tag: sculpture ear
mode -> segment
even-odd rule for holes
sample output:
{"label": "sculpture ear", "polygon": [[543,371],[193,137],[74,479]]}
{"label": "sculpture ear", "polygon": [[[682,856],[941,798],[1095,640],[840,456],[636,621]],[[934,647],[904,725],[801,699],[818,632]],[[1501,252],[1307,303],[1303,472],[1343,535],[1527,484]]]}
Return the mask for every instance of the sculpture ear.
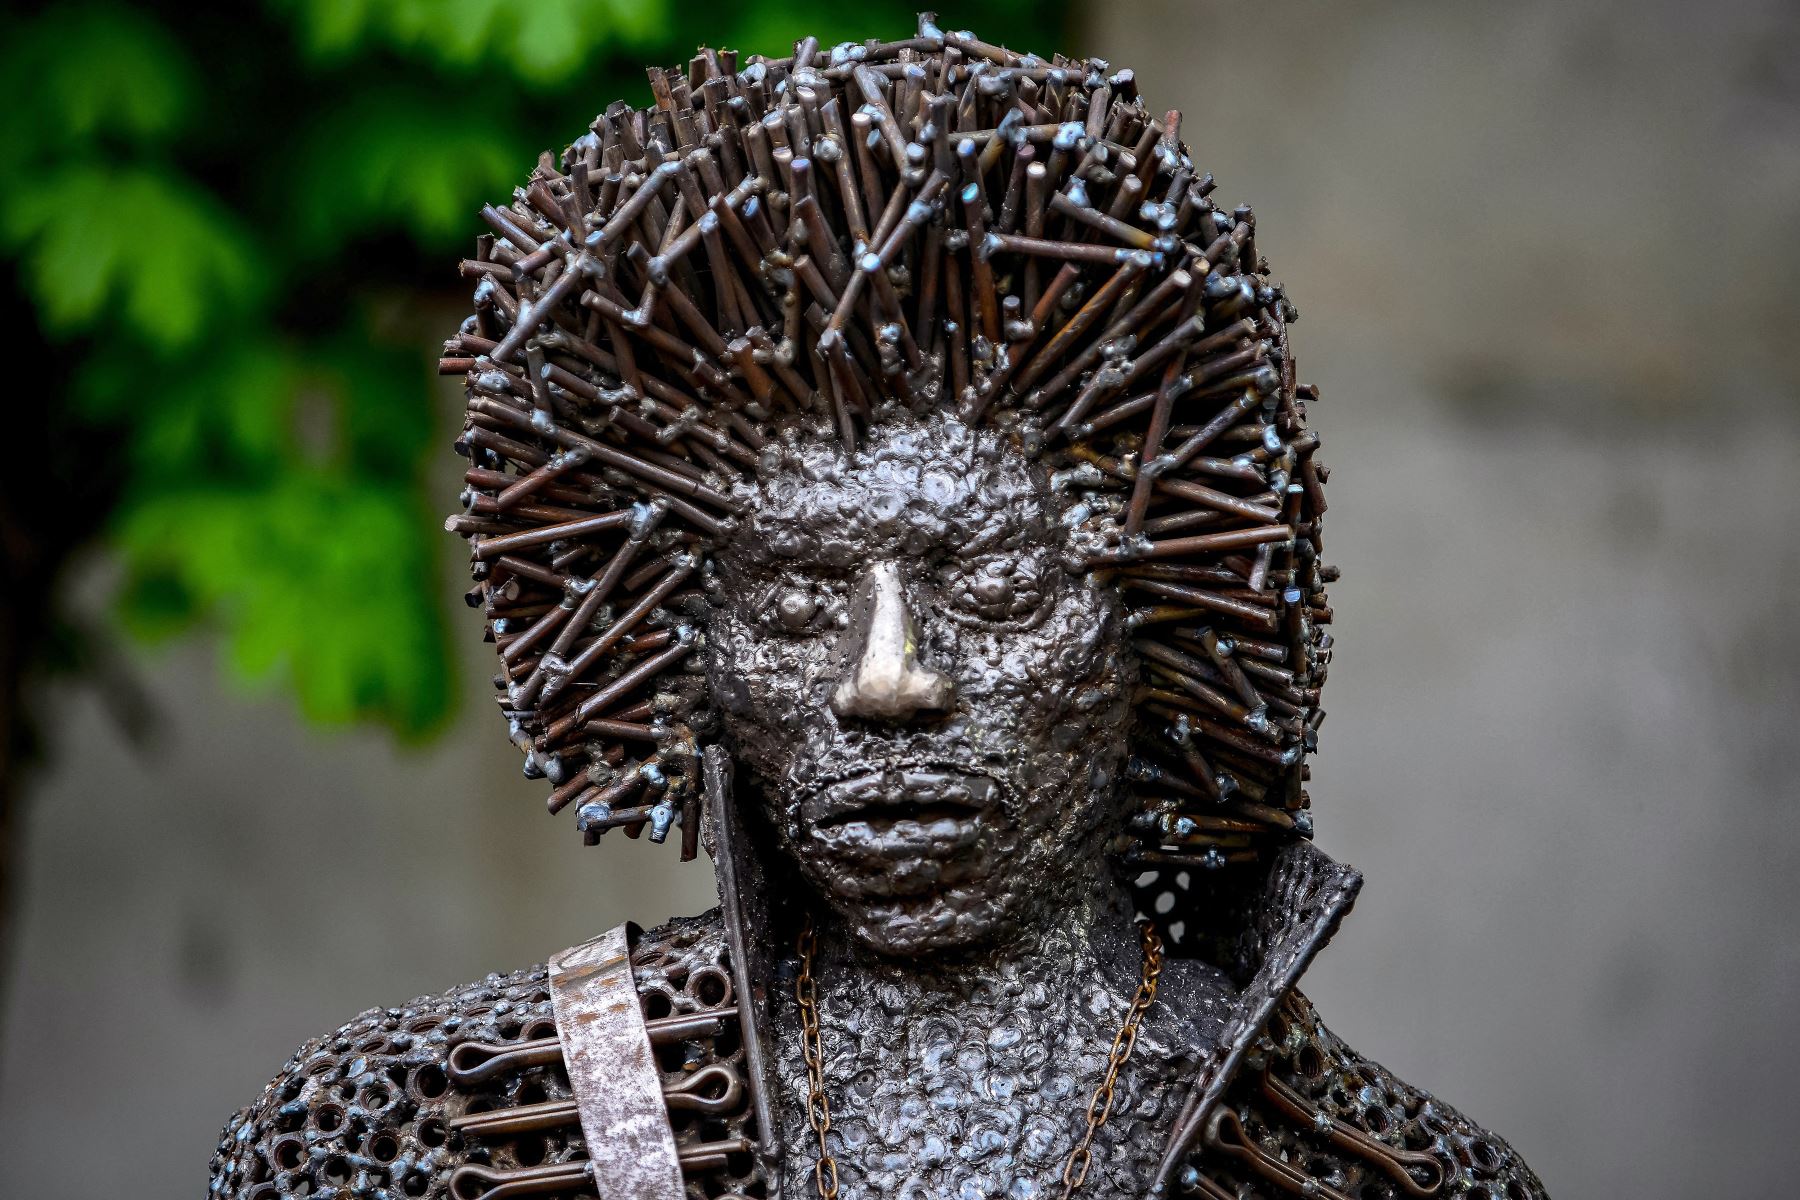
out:
{"label": "sculpture ear", "polygon": [[769,942],[774,928],[768,904],[767,874],[733,798],[734,763],[724,747],[713,743],[703,750],[704,814],[701,832],[714,867],[730,954],[749,1087],[759,1135],[757,1152],[771,1200],[779,1200],[781,1148],[773,1112],[775,1048],[772,1039],[771,990],[775,985],[774,957]]}

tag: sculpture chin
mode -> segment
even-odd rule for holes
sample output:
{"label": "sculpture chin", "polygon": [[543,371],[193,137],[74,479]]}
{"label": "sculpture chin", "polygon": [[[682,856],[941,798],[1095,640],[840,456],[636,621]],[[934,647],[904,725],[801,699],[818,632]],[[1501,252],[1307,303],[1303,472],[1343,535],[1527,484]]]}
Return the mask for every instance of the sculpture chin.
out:
{"label": "sculpture chin", "polygon": [[936,954],[951,954],[1000,942],[1014,925],[987,885],[948,886],[923,897],[905,901],[843,903],[836,897],[827,897],[846,919],[853,937],[871,950],[888,957],[918,957]]}

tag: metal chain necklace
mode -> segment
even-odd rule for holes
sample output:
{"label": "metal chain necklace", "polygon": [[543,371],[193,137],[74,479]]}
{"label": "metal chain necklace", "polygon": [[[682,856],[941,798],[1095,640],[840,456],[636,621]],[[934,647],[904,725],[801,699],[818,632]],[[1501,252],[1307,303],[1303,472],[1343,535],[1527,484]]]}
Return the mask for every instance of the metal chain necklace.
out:
{"label": "metal chain necklace", "polygon": [[[1106,1073],[1089,1100],[1085,1131],[1066,1159],[1061,1176],[1063,1200],[1072,1196],[1085,1182],[1092,1160],[1091,1145],[1096,1132],[1105,1124],[1111,1112],[1118,1075],[1133,1050],[1144,1015],[1154,1002],[1163,965],[1163,941],[1150,922],[1139,922],[1143,961],[1140,983],[1109,1052]],[[813,973],[816,933],[809,914],[795,945],[802,965],[794,986],[801,1019],[802,1046],[808,1079],[807,1117],[820,1145],[815,1165],[815,1181],[819,1200],[838,1200],[837,1163],[826,1142],[832,1121],[825,1083],[817,988]]]}

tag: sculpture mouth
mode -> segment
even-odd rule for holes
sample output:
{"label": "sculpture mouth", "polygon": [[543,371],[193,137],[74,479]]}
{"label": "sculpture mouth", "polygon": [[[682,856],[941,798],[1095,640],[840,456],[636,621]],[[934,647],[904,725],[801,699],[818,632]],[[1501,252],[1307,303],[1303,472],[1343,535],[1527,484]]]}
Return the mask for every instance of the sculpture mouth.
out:
{"label": "sculpture mouth", "polygon": [[1003,819],[1002,784],[991,775],[937,763],[902,763],[872,767],[820,786],[801,803],[801,818],[807,829],[829,854],[848,862],[891,869],[910,860],[955,860],[976,857],[987,836]]}

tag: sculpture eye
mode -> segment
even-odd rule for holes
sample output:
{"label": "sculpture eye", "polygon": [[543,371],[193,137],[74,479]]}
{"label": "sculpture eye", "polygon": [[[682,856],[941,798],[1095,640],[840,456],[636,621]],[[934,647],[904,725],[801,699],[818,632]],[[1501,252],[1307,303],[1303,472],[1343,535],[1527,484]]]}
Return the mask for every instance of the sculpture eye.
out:
{"label": "sculpture eye", "polygon": [[826,596],[815,586],[809,583],[798,585],[778,585],[768,593],[758,618],[760,624],[766,631],[787,636],[801,636],[823,630],[828,623],[831,607]]}
{"label": "sculpture eye", "polygon": [[1030,618],[1041,608],[1044,597],[1043,582],[1037,565],[1026,559],[996,556],[969,563],[957,564],[947,570],[942,581],[948,606],[955,613],[989,623],[1017,622]]}
{"label": "sculpture eye", "polygon": [[816,614],[819,607],[816,597],[800,590],[785,590],[776,598],[775,617],[780,626],[787,631],[796,632],[805,628]]}

